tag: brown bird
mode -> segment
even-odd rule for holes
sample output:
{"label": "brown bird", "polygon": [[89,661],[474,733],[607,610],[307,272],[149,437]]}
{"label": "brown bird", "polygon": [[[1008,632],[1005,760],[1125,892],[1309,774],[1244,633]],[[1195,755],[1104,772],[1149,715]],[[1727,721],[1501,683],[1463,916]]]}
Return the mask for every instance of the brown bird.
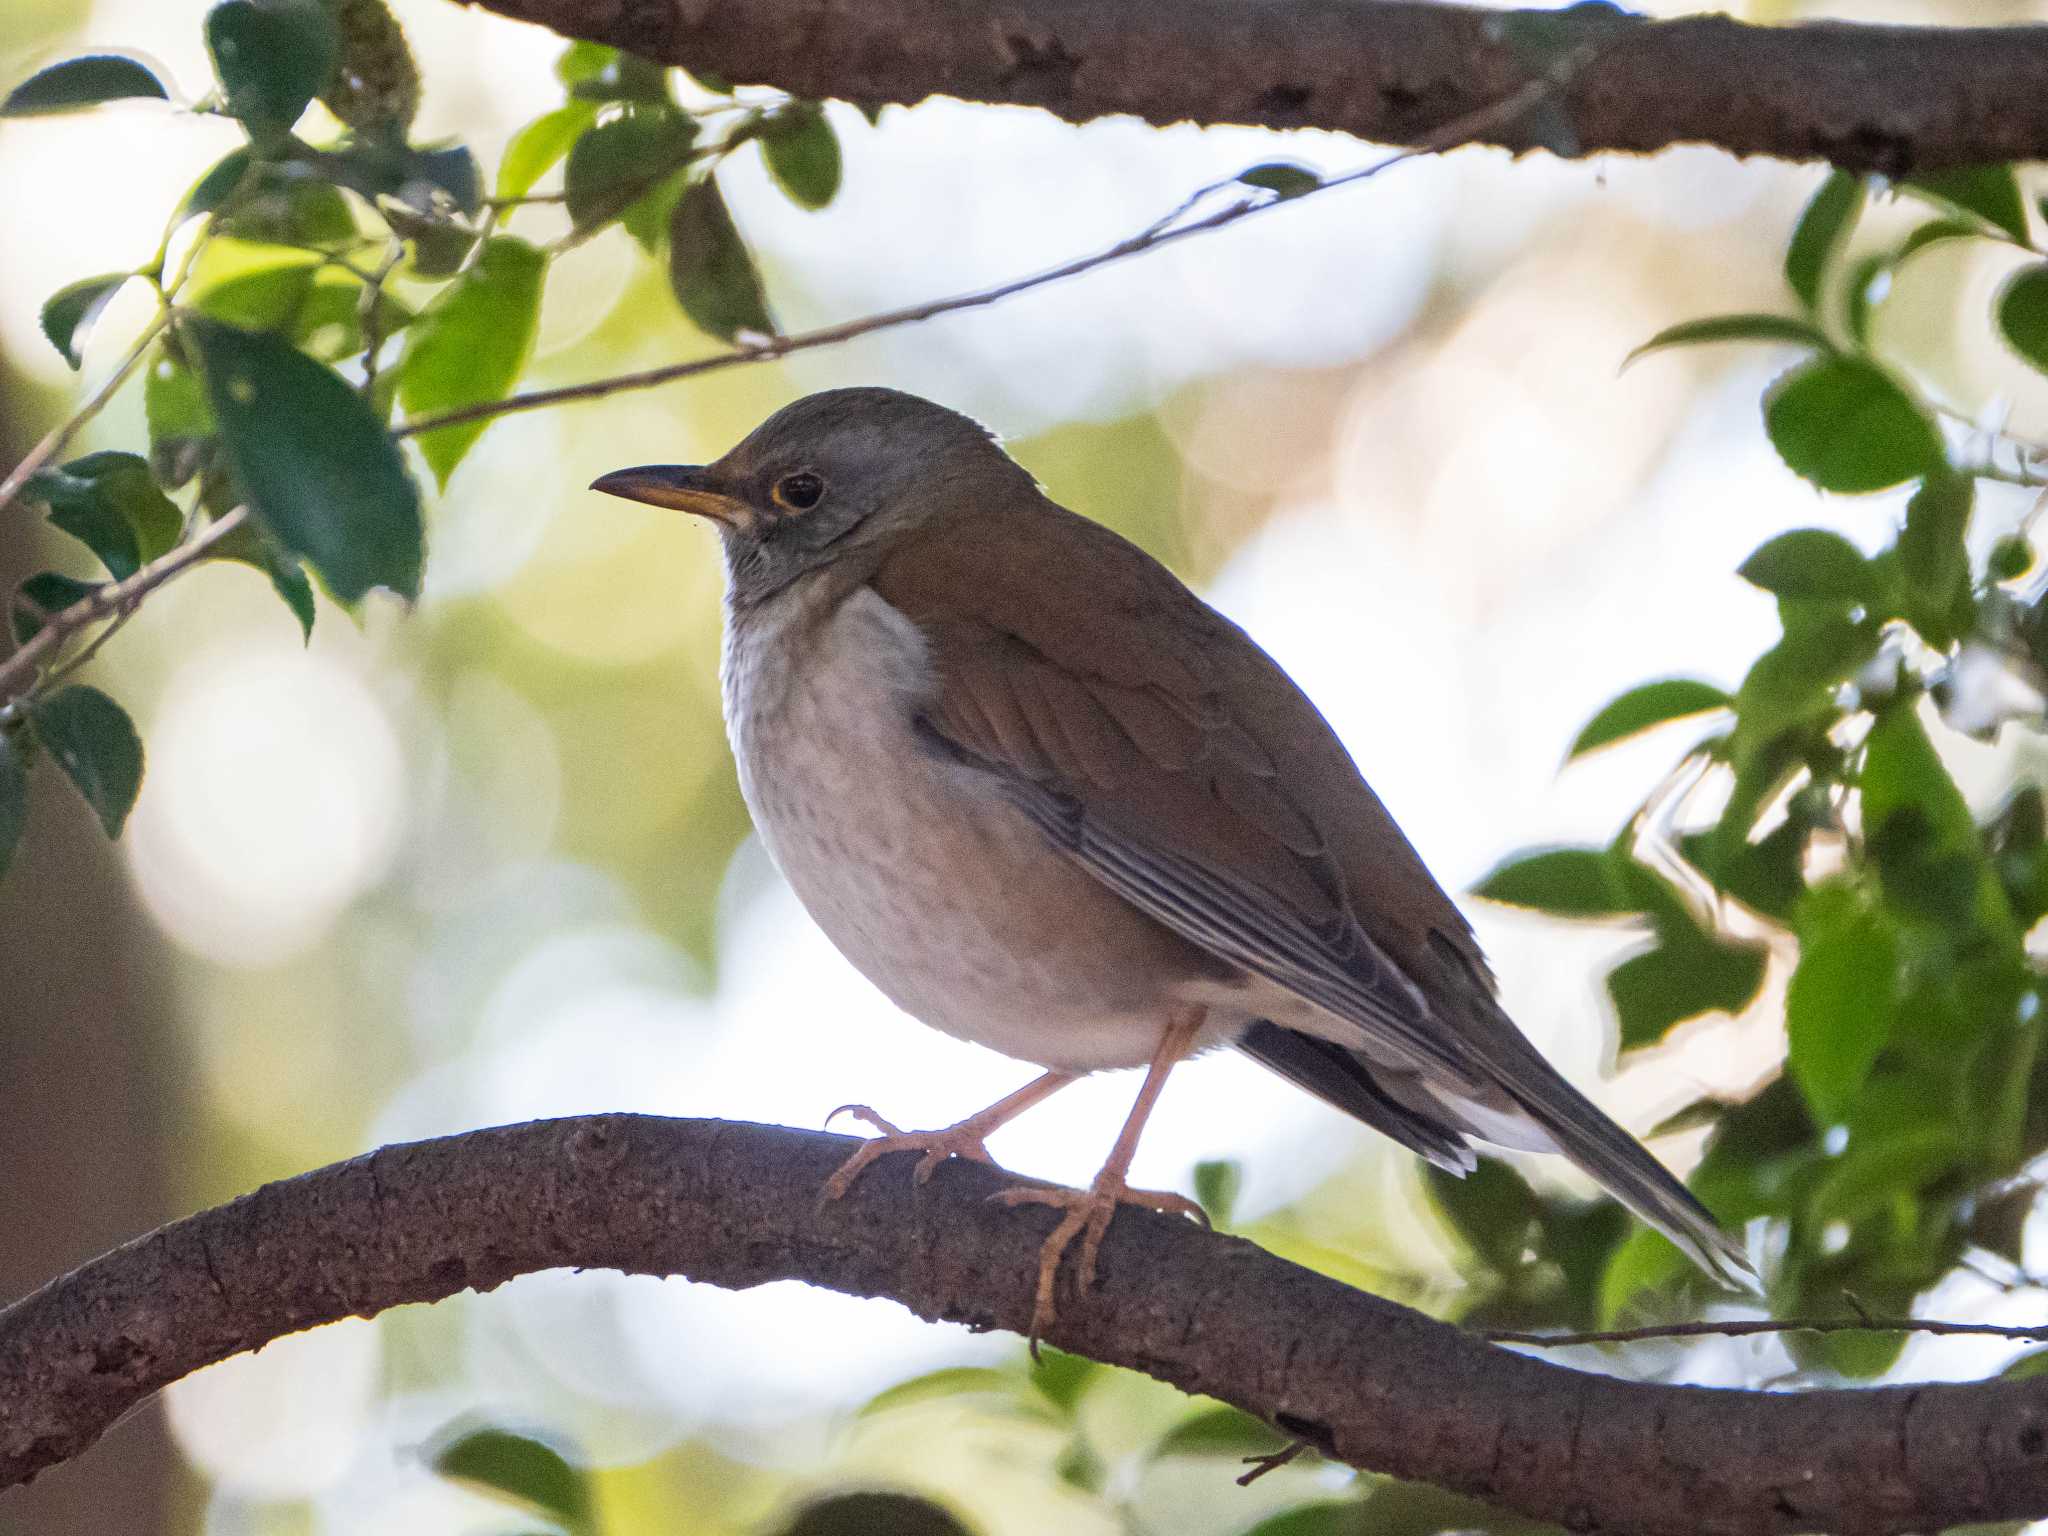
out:
{"label": "brown bird", "polygon": [[950,1154],[988,1161],[986,1135],[1085,1073],[1147,1065],[1135,1106],[1091,1190],[1016,1188],[998,1198],[1057,1206],[1064,1215],[1042,1251],[1034,1335],[1049,1322],[1061,1255],[1080,1235],[1082,1287],[1119,1201],[1201,1214],[1184,1198],[1130,1190],[1125,1180],[1143,1125],[1173,1065],[1200,1050],[1229,1045],[1449,1171],[1471,1170],[1474,1140],[1565,1155],[1723,1282],[1754,1284],[1744,1253],[1674,1176],[1547,1064],[1504,1013],[1473,935],[1311,702],[1254,642],[1135,545],[1052,502],[982,426],[926,399],[861,387],[814,394],[781,410],[713,465],[645,465],[601,476],[594,489],[707,517],[719,529],[729,576],[722,674],[726,720],[755,827],[795,892],[839,950],[900,1007],[933,1027],[1047,1068],[1040,1078],[954,1127],[903,1132],[863,1106],[852,1110],[881,1131],[838,1171],[825,1192],[838,1197],[876,1156],[914,1148],[920,1180]]}

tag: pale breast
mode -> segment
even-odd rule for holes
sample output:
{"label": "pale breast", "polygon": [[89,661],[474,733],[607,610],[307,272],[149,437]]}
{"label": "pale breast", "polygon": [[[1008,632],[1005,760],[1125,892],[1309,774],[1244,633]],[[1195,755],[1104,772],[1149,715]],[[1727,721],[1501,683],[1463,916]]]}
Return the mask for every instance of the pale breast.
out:
{"label": "pale breast", "polygon": [[847,958],[899,1006],[933,1027],[1043,1065],[1082,1070],[1139,1064],[1149,1059],[1172,1003],[1191,986],[1212,990],[1188,946],[1056,853],[985,777],[933,750],[912,724],[931,679],[926,647],[914,624],[865,586],[828,609],[830,594],[790,591],[728,626],[723,678],[727,719],[745,797],[762,840],[808,911]]}

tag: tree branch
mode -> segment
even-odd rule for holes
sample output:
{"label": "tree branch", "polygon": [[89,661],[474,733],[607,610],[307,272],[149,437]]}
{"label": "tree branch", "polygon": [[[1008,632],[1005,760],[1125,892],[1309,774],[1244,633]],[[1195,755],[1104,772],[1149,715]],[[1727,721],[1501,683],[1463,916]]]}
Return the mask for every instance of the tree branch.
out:
{"label": "tree branch", "polygon": [[1476,128],[1471,141],[1564,153],[1648,152],[1682,142],[1892,174],[1979,162],[2048,158],[2048,27],[1930,28],[1821,22],[1763,28],[1713,14],[1651,21],[1600,3],[1524,12],[1415,0],[953,0],[463,0],[518,19],[730,80],[867,104],[916,102],[933,95],[1043,107],[1073,121],[1130,113],[1157,124],[1181,121],[1334,129],[1379,142],[1405,143],[1547,75],[1557,57],[1597,42],[1601,57],[1572,81],[1558,112]]}
{"label": "tree branch", "polygon": [[[817,1191],[854,1144],[849,1138],[738,1123],[609,1115],[540,1122],[397,1146],[274,1185],[130,1243],[0,1312],[0,1487],[78,1453],[145,1395],[201,1366],[319,1323],[498,1285],[524,1272],[568,1266],[681,1276],[736,1289],[793,1277],[979,1327],[1021,1329],[1031,1316],[1037,1251],[1054,1214],[991,1203],[1004,1173],[954,1161],[920,1187],[892,1157],[841,1202],[821,1205]],[[1827,1530],[1887,1533],[2048,1514],[2048,1380],[1771,1394],[1639,1383],[1577,1372],[1508,1350],[1187,1223],[1132,1209],[1120,1214],[1102,1249],[1098,1289],[1064,1298],[1051,1343],[1231,1402],[1352,1465],[1434,1482],[1578,1529],[1609,1528],[1662,1536]]]}

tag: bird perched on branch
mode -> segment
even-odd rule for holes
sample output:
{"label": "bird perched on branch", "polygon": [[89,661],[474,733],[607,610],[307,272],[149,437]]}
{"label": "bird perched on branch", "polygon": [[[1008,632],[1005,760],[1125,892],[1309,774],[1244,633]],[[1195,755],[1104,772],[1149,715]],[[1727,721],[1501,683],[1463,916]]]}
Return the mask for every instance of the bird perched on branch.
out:
{"label": "bird perched on branch", "polygon": [[951,1154],[987,1161],[986,1135],[1082,1075],[1109,1068],[1147,1067],[1133,1110],[1091,1190],[1016,1187],[998,1198],[1056,1206],[1062,1217],[1042,1249],[1034,1337],[1051,1319],[1061,1256],[1078,1236],[1082,1288],[1120,1201],[1200,1214],[1185,1198],[1132,1190],[1125,1179],[1146,1118],[1174,1064],[1201,1050],[1229,1045],[1447,1170],[1471,1170],[1474,1141],[1563,1154],[1722,1281],[1753,1282],[1743,1252],[1673,1175],[1545,1062],[1502,1010],[1472,934],[1310,701],[1251,639],[1130,542],[1050,501],[982,426],[932,402],[883,388],[816,393],[781,410],[713,465],[645,465],[601,476],[594,489],[699,515],[717,525],[729,574],[723,665],[725,715],[755,827],[797,895],[837,947],[894,1002],[928,1025],[1046,1068],[1043,1076],[953,1127],[908,1132],[853,1106],[878,1131],[826,1186],[837,1197],[879,1155],[915,1149],[920,1179]]}

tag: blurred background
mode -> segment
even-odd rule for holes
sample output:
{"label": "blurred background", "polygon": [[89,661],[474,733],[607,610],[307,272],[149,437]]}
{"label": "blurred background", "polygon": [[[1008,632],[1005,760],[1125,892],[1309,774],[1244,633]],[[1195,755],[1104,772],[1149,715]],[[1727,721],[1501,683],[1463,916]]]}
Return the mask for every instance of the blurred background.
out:
{"label": "blurred background", "polygon": [[[985,419],[1057,498],[1144,543],[1255,635],[1317,700],[1443,883],[1462,890],[1516,846],[1607,839],[1677,755],[1664,734],[1558,771],[1576,729],[1622,687],[1675,672],[1732,687],[1775,632],[1771,600],[1731,574],[1763,537],[1804,522],[1871,544],[1897,517],[1896,497],[1824,501],[1783,467],[1758,427],[1757,398],[1783,361],[1760,349],[1697,349],[1618,366],[1653,331],[1701,313],[1782,308],[1785,233],[1821,173],[1692,150],[1573,163],[1466,149],[1009,302],[767,365],[496,422],[432,506],[425,597],[322,615],[308,646],[256,573],[222,563],[162,591],[96,663],[142,724],[150,771],[125,840],[109,848],[58,776],[42,774],[27,844],[0,895],[0,1291],[11,1296],[167,1218],[379,1144],[537,1116],[618,1109],[816,1124],[847,1099],[914,1126],[950,1123],[1034,1072],[904,1019],[829,949],[749,836],[717,710],[717,546],[682,518],[587,493],[592,476],[625,463],[712,458],[778,405],[820,387],[883,382]],[[781,1284],[748,1293],[567,1273],[298,1337],[179,1384],[82,1459],[0,1499],[0,1531],[475,1536],[514,1529],[505,1506],[433,1474],[428,1448],[453,1424],[493,1421],[540,1433],[588,1467],[606,1533],[781,1531],[821,1492],[862,1487],[925,1494],[971,1531],[1242,1533],[1279,1508],[1354,1491],[1351,1473],[1299,1464],[1240,1491],[1231,1464],[1159,1447],[1192,1408],[1171,1389],[1103,1370],[1032,1383],[1017,1340],[919,1323],[897,1307]],[[997,281],[1113,243],[1208,182],[1274,157],[1337,173],[1378,153],[1333,135],[1062,124],[1041,113],[934,101],[868,121],[835,104],[846,181],[826,211],[796,208],[747,150],[720,175],[786,327],[798,329]],[[1188,1190],[1202,1161],[1238,1165],[1232,1224],[1279,1252],[1445,1316],[1461,1312],[1468,1255],[1427,1198],[1412,1159],[1243,1061],[1215,1056],[1176,1073],[1138,1158],[1137,1183]],[[174,197],[238,140],[230,123],[143,106],[0,127],[0,176],[15,216],[0,246],[0,439],[10,463],[125,351],[146,315],[114,309],[93,333],[81,384],[37,331],[45,295],[152,249]],[[1705,1018],[1616,1075],[1600,970],[1630,939],[1471,905],[1515,1017],[1574,1079],[1637,1130],[1711,1087],[1753,1085],[1783,1053],[1776,985],[1743,1018]],[[528,384],[570,382],[709,352],[632,239],[616,227],[561,257]],[[559,38],[440,0],[399,0],[428,91],[415,138],[457,133],[485,157],[559,97]],[[0,80],[83,44],[140,49],[194,93],[208,80],[195,2],[6,0]],[[1947,401],[2048,424],[2018,367],[1902,287],[1878,318]],[[1085,1182],[1114,1138],[1136,1080],[1114,1075],[1056,1099],[995,1139],[1008,1167]],[[1705,1381],[1762,1381],[1785,1366],[1774,1345],[1724,1343],[1632,1363]],[[2048,20],[2048,4],[1874,0],[1827,13],[1876,21]],[[1941,1315],[2041,1321],[2040,1293],[1956,1282]],[[1928,291],[1983,303],[2010,260],[1978,241]],[[1933,1340],[1899,1365],[1914,1376],[1981,1374],[1997,1352]],[[7,583],[58,556],[19,510],[0,529]],[[2013,750],[1944,740],[1965,785],[2009,782]],[[81,446],[141,440],[140,388],[124,389]],[[544,207],[515,215],[514,232],[552,234]],[[1698,1151],[1681,1134],[1657,1145],[1681,1169]],[[1756,3],[1754,20],[1820,13]],[[2026,505],[1984,510],[2009,531]]]}

